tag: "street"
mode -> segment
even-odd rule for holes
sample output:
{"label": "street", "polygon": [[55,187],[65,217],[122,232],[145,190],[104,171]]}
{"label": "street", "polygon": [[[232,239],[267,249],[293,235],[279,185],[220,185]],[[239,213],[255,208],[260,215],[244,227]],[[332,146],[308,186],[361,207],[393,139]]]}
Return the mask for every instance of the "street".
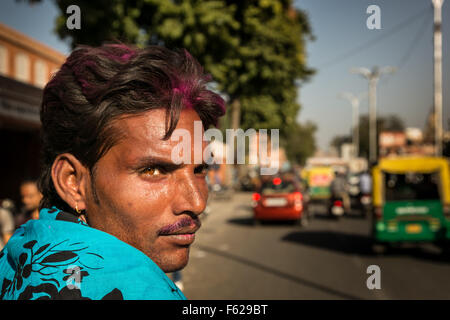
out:
{"label": "street", "polygon": [[[188,299],[450,299],[450,259],[441,255],[440,249],[430,244],[395,248],[383,256],[373,255],[370,249],[369,220],[355,215],[344,217],[338,221],[329,219],[324,214],[320,207],[314,207],[315,217],[306,228],[287,223],[265,223],[254,227],[252,219],[251,193],[235,193],[231,200],[214,200],[210,202],[211,211],[202,221],[202,228],[197,232],[196,239],[191,248],[189,265],[183,270],[184,293]],[[369,265],[378,265],[381,271],[381,289],[368,289],[366,282],[370,275],[366,272]]]}

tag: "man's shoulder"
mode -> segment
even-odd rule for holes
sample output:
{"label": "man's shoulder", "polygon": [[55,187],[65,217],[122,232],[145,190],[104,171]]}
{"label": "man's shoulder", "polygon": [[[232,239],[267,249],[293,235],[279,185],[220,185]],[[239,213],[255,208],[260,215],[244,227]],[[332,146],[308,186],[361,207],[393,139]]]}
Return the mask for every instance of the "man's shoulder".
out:
{"label": "man's shoulder", "polygon": [[62,299],[140,299],[180,299],[184,298],[173,283],[153,261],[141,252],[116,238],[99,230],[86,226],[60,221],[32,220],[27,223],[17,230],[4,251],[0,260],[2,298],[19,299],[35,299],[39,298]]}

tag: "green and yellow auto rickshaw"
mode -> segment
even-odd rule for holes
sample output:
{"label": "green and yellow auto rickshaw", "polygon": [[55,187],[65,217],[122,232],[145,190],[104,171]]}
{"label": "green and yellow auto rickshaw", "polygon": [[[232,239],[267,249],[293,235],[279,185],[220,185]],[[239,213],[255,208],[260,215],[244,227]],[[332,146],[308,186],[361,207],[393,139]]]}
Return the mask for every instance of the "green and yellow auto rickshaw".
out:
{"label": "green and yellow auto rickshaw", "polygon": [[373,249],[377,252],[383,252],[388,244],[403,242],[434,242],[444,246],[447,251],[450,237],[450,183],[449,162],[445,158],[431,157],[403,157],[399,158],[382,158],[372,171],[373,179],[373,219],[372,227],[374,242]]}
{"label": "green and yellow auto rickshaw", "polygon": [[330,186],[332,181],[334,177],[334,172],[332,168],[328,166],[319,166],[315,167],[312,167],[305,170],[303,177],[307,184],[309,192],[309,197],[312,202],[317,202],[326,201],[330,198],[331,194]]}

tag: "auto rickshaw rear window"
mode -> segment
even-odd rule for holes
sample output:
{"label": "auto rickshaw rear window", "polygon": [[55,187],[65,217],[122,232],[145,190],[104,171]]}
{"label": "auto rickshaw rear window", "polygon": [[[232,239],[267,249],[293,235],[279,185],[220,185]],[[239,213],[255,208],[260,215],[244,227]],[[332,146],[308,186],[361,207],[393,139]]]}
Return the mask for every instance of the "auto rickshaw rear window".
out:
{"label": "auto rickshaw rear window", "polygon": [[433,173],[410,173],[402,174],[384,173],[385,197],[385,201],[396,201],[419,200],[440,200],[439,183],[439,172],[435,172]]}
{"label": "auto rickshaw rear window", "polygon": [[261,194],[265,195],[276,194],[287,193],[291,193],[296,191],[296,188],[294,184],[290,181],[281,180],[279,184],[274,184],[272,181],[263,183],[261,189]]}

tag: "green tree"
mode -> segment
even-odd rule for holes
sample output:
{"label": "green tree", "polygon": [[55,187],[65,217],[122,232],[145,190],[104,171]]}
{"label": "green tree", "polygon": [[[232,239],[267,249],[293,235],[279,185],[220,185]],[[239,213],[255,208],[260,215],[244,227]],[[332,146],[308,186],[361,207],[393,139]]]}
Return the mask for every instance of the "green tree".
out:
{"label": "green tree", "polygon": [[303,125],[298,123],[291,125],[289,130],[290,134],[286,139],[284,143],[286,150],[287,157],[291,162],[296,164],[303,165],[306,163],[306,159],[314,154],[316,147],[315,139],[314,135],[317,129],[316,125],[310,122],[308,122]]}
{"label": "green tree", "polygon": [[[231,127],[252,128],[279,128],[282,137],[286,137],[288,127],[294,123],[300,107],[296,100],[297,92],[296,81],[308,79],[314,72],[306,65],[305,42],[313,38],[306,14],[302,11],[294,8],[291,0],[121,0],[76,1],[81,10],[81,30],[70,30],[66,27],[67,7],[73,4],[73,0],[54,0],[61,12],[56,22],[56,31],[62,39],[68,39],[73,47],[79,44],[98,45],[109,40],[117,40],[134,43],[143,46],[149,44],[163,44],[169,47],[185,48],[197,58],[218,84],[218,89],[229,96],[230,118],[227,122]],[[40,0],[28,0],[33,3]]]}
{"label": "green tree", "polygon": [[341,146],[346,143],[351,143],[352,138],[351,135],[340,135],[333,137],[332,141],[331,139],[330,145],[338,150],[340,150]]}

